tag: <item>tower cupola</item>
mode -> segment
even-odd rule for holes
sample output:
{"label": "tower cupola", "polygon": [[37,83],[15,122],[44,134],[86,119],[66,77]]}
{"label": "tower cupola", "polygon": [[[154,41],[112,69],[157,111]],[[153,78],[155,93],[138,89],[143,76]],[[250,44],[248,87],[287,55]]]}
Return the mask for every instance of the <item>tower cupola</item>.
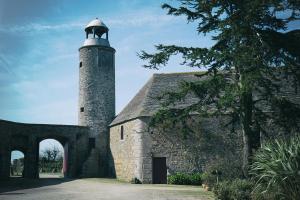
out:
{"label": "tower cupola", "polygon": [[[108,33],[109,29],[108,28],[102,21],[97,18],[88,23],[88,24],[85,28],[86,35],[86,39],[83,45],[84,46],[91,46],[95,45],[106,46],[110,46],[108,38]],[[105,38],[104,36],[105,34]]]}

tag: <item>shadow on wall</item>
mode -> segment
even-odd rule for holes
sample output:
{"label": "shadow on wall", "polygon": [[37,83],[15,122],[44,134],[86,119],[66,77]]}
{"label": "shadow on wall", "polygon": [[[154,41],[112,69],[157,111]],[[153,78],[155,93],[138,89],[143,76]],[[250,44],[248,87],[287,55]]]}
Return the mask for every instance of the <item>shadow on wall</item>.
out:
{"label": "shadow on wall", "polygon": [[0,177],[2,174],[1,175],[2,169],[2,164],[3,160],[2,162],[2,156],[0,152]]}
{"label": "shadow on wall", "polygon": [[[115,165],[114,160],[110,147],[108,149],[108,157],[109,161],[108,166],[108,177],[112,178],[116,178],[116,176]],[[110,140],[109,138],[108,144],[110,144]]]}
{"label": "shadow on wall", "polygon": [[10,192],[25,189],[37,188],[51,185],[55,185],[60,184],[66,182],[72,181],[72,179],[53,178],[33,179],[14,178],[10,178],[9,180],[4,181],[0,181],[0,199],[2,194],[3,193]]}

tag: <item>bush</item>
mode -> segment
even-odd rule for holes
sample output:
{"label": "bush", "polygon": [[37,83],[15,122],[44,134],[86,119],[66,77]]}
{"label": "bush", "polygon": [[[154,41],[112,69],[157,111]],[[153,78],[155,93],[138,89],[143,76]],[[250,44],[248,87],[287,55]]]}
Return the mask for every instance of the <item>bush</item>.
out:
{"label": "bush", "polygon": [[202,184],[202,180],[201,175],[200,173],[191,174],[178,173],[168,176],[168,184],[183,185],[200,185]]}
{"label": "bush", "polygon": [[234,199],[239,200],[250,200],[251,198],[251,193],[253,189],[254,185],[251,181],[244,179],[237,179],[231,183],[232,194]]}
{"label": "bush", "polygon": [[289,199],[294,200],[299,199],[300,195],[300,136],[295,136],[288,140],[277,140],[264,144],[260,150],[254,155],[252,164],[250,167],[250,173],[256,182],[254,193],[262,199]]}
{"label": "bush", "polygon": [[218,183],[214,186],[213,191],[214,192],[217,199],[226,200],[251,200],[251,194],[254,184],[248,180],[244,179],[236,179],[232,181],[223,181]]}
{"label": "bush", "polygon": [[224,181],[214,185],[213,191],[216,197],[216,199],[226,200],[230,200],[231,194],[230,182],[228,181]]}
{"label": "bush", "polygon": [[142,184],[142,183],[139,179],[135,177],[136,178],[133,178],[130,182],[133,184]]}
{"label": "bush", "polygon": [[202,182],[210,188],[212,188],[217,182],[217,177],[211,173],[206,172],[202,174]]}
{"label": "bush", "polygon": [[201,185],[202,183],[202,174],[200,173],[194,173],[196,174],[192,174],[190,175],[191,185]]}
{"label": "bush", "polygon": [[[220,173],[218,177],[219,177],[219,181],[232,180],[244,178],[242,170],[241,159],[240,154],[237,155],[227,155],[222,158],[217,158],[208,162],[206,166],[204,171],[211,174],[217,171]],[[216,180],[216,176],[211,176],[214,177],[215,177]]]}

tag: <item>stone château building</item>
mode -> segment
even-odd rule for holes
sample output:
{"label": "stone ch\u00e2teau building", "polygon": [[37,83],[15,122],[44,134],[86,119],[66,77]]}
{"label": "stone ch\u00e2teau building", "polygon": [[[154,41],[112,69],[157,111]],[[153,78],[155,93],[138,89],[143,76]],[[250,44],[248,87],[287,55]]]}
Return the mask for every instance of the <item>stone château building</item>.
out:
{"label": "stone ch\u00e2teau building", "polygon": [[[231,135],[230,129],[227,130],[222,127],[225,119],[204,119],[200,120],[196,118],[189,123],[189,127],[196,132],[183,137],[180,127],[176,126],[163,129],[149,127],[150,118],[161,108],[161,102],[157,97],[167,92],[176,90],[182,81],[187,81],[189,82],[199,80],[194,73],[172,73],[170,74],[154,74],[152,77],[112,122],[110,125],[110,148],[112,156],[112,167],[114,167],[117,178],[128,181],[136,178],[145,183],[166,183],[168,174],[179,172],[191,173],[204,171],[207,167],[216,164],[215,160],[225,159],[232,160],[239,160],[241,146],[241,137]],[[191,96],[177,106],[189,105],[198,101],[195,97]],[[240,167],[241,162],[237,162],[236,167]]]}
{"label": "stone ch\u00e2teau building", "polygon": [[[129,181],[136,178],[145,183],[165,183],[167,175],[177,172],[184,172],[188,173],[202,171],[214,165],[215,161],[236,162],[233,166],[240,167],[241,138],[239,134],[235,135],[230,134],[230,130],[224,129],[222,124],[226,123],[226,118],[192,119],[189,123],[190,127],[195,130],[195,134],[190,134],[183,138],[178,126],[166,129],[153,129],[149,127],[150,118],[160,107],[160,103],[157,97],[166,91],[175,90],[181,81],[193,81],[198,78],[192,73],[155,74],[119,114],[115,117],[115,49],[110,46],[108,38],[109,28],[101,21],[95,18],[85,28],[86,37],[83,46],[79,48],[79,82],[78,125],[27,124],[0,120],[0,179],[9,178],[10,154],[12,150],[21,150],[24,154],[24,178],[38,178],[38,162],[39,142],[45,139],[56,139],[64,146],[65,154],[64,159],[65,173],[66,177],[109,177],[113,176],[119,179]],[[177,106],[185,106],[198,100],[191,96]]]}

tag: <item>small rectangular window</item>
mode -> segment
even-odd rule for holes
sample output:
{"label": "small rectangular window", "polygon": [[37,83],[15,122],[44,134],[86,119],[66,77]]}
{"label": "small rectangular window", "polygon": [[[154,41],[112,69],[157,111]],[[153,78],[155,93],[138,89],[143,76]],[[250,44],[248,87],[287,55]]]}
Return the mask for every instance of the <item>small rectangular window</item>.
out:
{"label": "small rectangular window", "polygon": [[123,126],[121,126],[120,135],[121,140],[124,140],[124,130]]}
{"label": "small rectangular window", "polygon": [[81,107],[80,110],[80,112],[84,112],[84,107]]}
{"label": "small rectangular window", "polygon": [[81,69],[82,65],[82,62],[80,62],[79,66]]}
{"label": "small rectangular window", "polygon": [[95,147],[95,138],[89,138],[89,149],[94,149]]}

